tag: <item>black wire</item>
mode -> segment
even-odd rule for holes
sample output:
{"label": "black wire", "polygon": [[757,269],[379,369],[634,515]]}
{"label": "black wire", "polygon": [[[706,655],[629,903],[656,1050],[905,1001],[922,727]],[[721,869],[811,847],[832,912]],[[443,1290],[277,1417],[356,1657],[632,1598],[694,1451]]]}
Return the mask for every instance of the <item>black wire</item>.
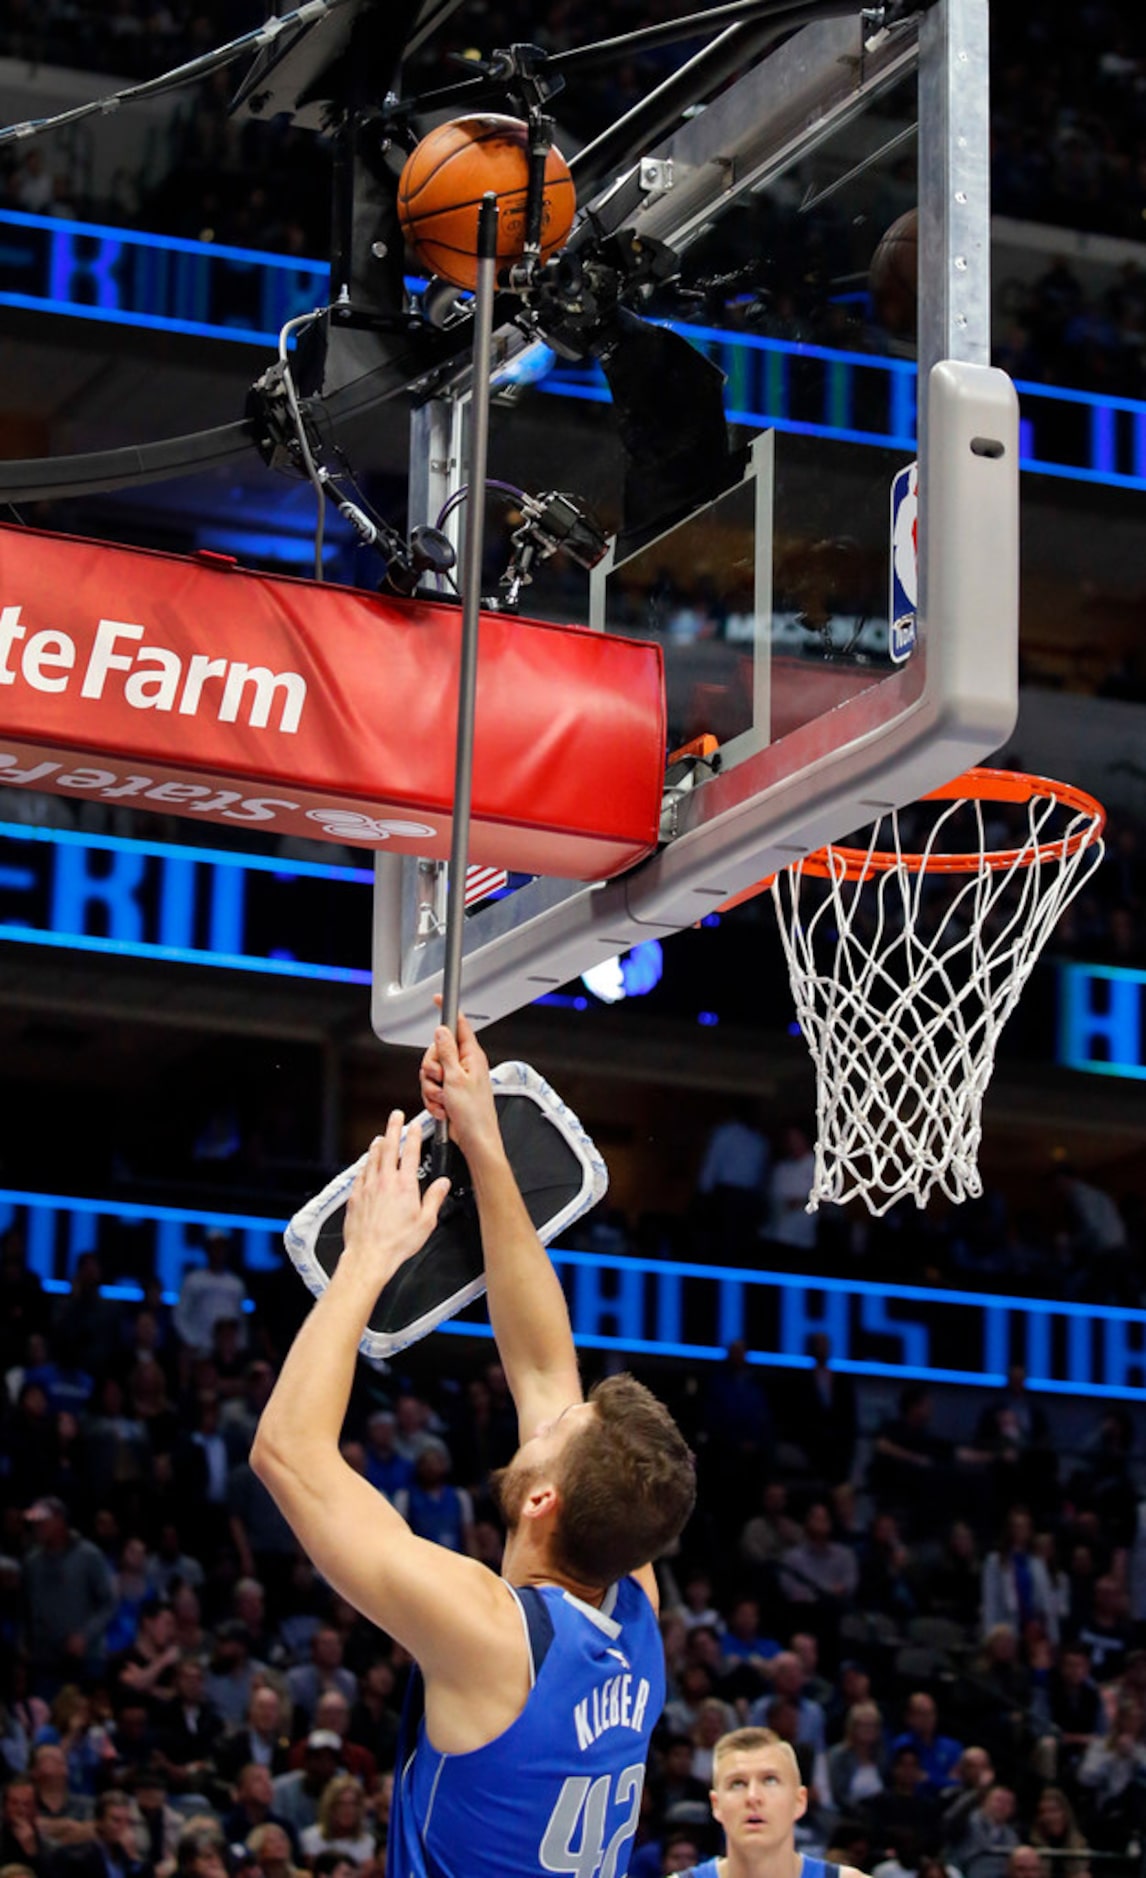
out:
{"label": "black wire", "polygon": [[306,24],[309,18],[322,18],[346,4],[350,0],[321,0],[323,12],[312,15],[313,0],[306,0],[304,5],[176,68],[169,72],[48,118],[33,120],[0,128],[0,147],[63,127],[94,115],[105,115],[133,102],[162,95],[198,81],[256,51],[275,44],[295,24]]}
{"label": "black wire", "polygon": [[[860,0],[728,0],[725,4],[585,46],[546,56],[541,73],[566,73],[631,57],[645,50],[717,32],[727,25],[774,20],[778,27],[803,25],[821,17],[830,18],[853,13],[859,16],[865,9]],[[400,110],[433,111],[457,103],[505,96],[505,81],[486,75],[401,101]],[[920,0],[921,11],[933,0]]]}
{"label": "black wire", "polygon": [[[523,501],[528,493],[518,486],[496,479],[487,479],[486,486],[487,493],[498,494],[506,500]],[[470,488],[469,484],[464,484],[451,495],[441,509],[434,526],[439,529],[456,507],[469,498]]]}

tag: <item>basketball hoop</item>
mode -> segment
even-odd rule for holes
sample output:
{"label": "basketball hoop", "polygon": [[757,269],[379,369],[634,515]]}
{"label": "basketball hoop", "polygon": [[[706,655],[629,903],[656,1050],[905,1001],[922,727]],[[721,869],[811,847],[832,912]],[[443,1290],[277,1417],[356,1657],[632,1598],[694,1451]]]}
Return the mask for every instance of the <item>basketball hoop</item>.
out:
{"label": "basketball hoop", "polygon": [[956,1202],[982,1191],[977,1165],[982,1107],[1001,1031],[1060,915],[1102,861],[1105,814],[1100,804],[1079,788],[1016,772],[974,768],[907,809],[887,812],[873,824],[866,846],[828,845],[776,875],[771,885],[799,1021],[816,1066],[818,1090],[815,1173],[807,1210],[860,1197],[877,1217],[909,1194],[922,1209],[934,1187]]}

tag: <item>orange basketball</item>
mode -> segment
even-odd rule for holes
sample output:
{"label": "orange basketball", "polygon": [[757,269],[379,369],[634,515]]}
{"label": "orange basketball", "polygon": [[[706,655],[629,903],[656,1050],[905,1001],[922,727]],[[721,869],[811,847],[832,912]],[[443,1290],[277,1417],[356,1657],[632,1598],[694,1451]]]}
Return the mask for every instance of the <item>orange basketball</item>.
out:
{"label": "orange basketball", "polygon": [[873,311],[877,322],[891,335],[903,338],[912,337],[916,331],[918,279],[918,210],[911,209],[897,219],[886,231],[875,249],[869,269],[869,284]]}
{"label": "orange basketball", "polygon": [[[477,225],[482,197],[491,192],[497,196],[500,210],[497,245],[498,270],[519,260],[524,249],[529,166],[527,125],[513,116],[476,113],[440,125],[423,138],[406,162],[398,184],[398,213],[403,232],[424,267],[460,287],[474,288],[477,276]],[[567,163],[555,146],[547,154],[541,230],[542,260],[563,246],[571,228],[575,206],[575,188]]]}

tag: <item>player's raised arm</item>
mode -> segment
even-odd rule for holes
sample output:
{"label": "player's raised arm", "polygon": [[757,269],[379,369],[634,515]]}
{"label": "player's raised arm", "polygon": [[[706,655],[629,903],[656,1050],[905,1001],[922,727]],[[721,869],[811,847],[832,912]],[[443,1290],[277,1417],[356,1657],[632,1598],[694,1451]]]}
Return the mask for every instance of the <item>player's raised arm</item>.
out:
{"label": "player's raised arm", "polygon": [[423,1102],[436,1120],[444,1115],[469,1168],[481,1225],[490,1317],[499,1353],[517,1409],[521,1438],[525,1440],[583,1396],[565,1296],[524,1204],[502,1142],[487,1059],[468,1021],[459,1013],[457,1041],[447,1028],[439,1027],[421,1066]]}
{"label": "player's raised arm", "polygon": [[415,1654],[430,1680],[445,1684],[461,1700],[487,1673],[506,1599],[495,1578],[479,1564],[416,1537],[386,1499],[350,1468],[338,1450],[361,1336],[380,1291],[400,1266],[422,1248],[434,1225],[449,1183],[436,1181],[422,1197],[417,1183],[421,1136],[413,1130],[400,1150],[402,1115],[392,1114],[385,1135],[374,1142],[348,1202],[343,1253],[327,1287],[295,1339],[256,1432],[250,1462],[315,1564],[337,1591]]}

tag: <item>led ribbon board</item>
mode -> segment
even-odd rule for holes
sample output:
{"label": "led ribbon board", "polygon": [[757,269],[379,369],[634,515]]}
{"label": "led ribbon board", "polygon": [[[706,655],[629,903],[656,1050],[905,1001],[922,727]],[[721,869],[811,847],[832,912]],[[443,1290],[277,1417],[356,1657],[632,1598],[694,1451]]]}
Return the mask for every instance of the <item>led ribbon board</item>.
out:
{"label": "led ribbon board", "polygon": [[[131,550],[28,529],[0,528],[0,784],[110,801],[247,828],[440,858],[449,857],[454,773],[454,730],[461,637],[460,610],[436,602],[387,600],[350,589],[255,574],[228,563]],[[487,613],[482,617],[471,845],[473,863],[586,880],[606,878],[641,859],[657,841],[664,768],[664,687],[659,647],[612,636]]]}
{"label": "led ribbon board", "polygon": [[[745,1341],[751,1364],[778,1369],[811,1368],[810,1340],[823,1333],[831,1338],[833,1369],[856,1376],[999,1389],[1011,1364],[1023,1363],[1031,1390],[1071,1397],[1146,1402],[1146,1310],[1020,1296],[834,1278],[807,1273],[760,1271],[551,1248],[550,1257],[562,1283],[578,1347],[627,1356],[718,1363],[733,1340]],[[202,1262],[202,1240],[207,1229],[231,1232],[248,1275],[281,1269],[284,1220],[107,1199],[5,1189],[0,1190],[0,1232],[16,1226],[24,1236],[30,1265],[50,1292],[63,1293],[75,1261],[85,1251],[99,1251],[106,1272],[122,1273],[118,1252],[128,1241],[131,1272],[152,1270],[172,1303],[188,1267]],[[440,1331],[467,1337],[490,1337],[489,1322],[469,1316],[440,1324]],[[111,1294],[136,1300],[143,1294],[131,1280]]]}

